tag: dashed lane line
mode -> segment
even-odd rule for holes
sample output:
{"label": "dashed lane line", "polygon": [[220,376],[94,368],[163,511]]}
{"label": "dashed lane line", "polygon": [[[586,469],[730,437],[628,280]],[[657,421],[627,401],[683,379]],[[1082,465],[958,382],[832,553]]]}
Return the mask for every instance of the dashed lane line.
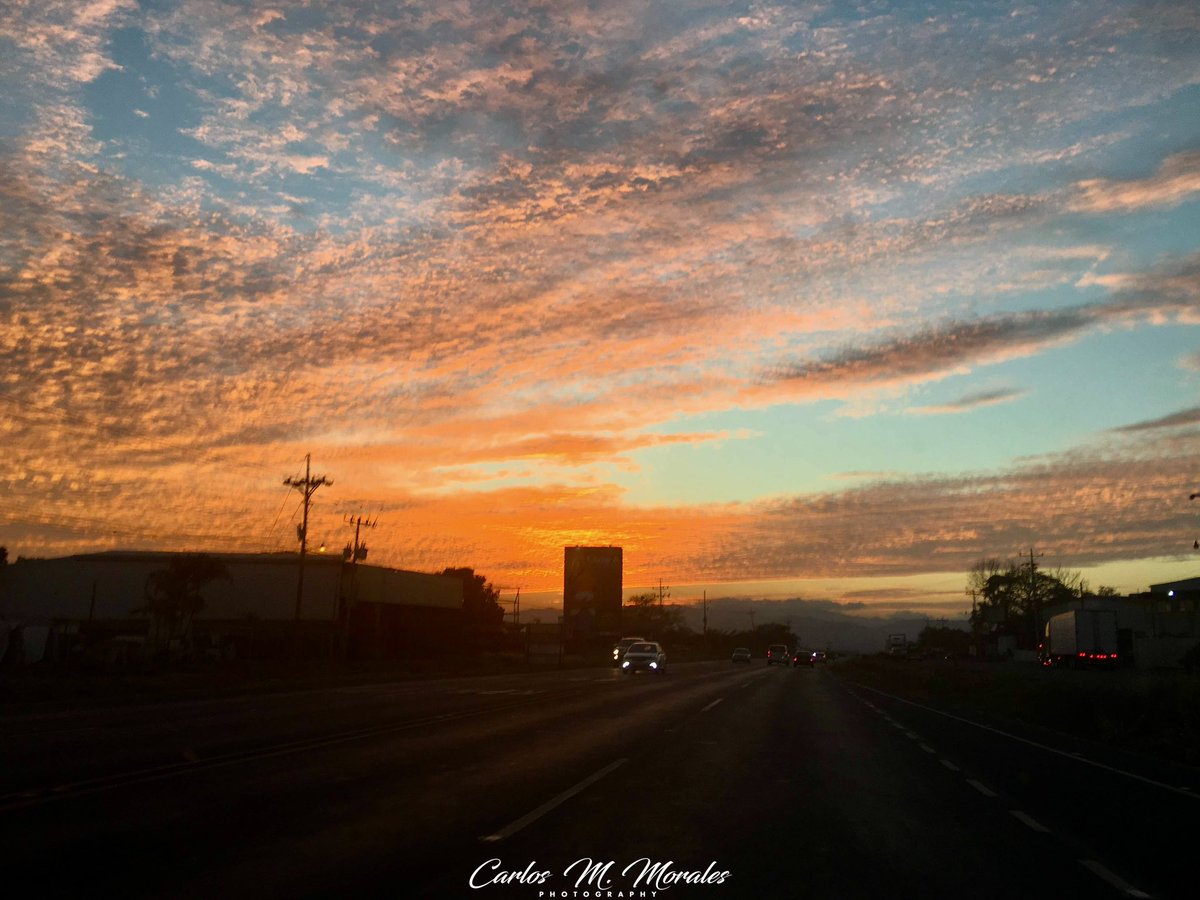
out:
{"label": "dashed lane line", "polygon": [[985,785],[974,779],[966,779],[967,783],[983,796],[991,798],[995,798],[997,794]]}
{"label": "dashed lane line", "polygon": [[1044,833],[1049,833],[1050,830],[1025,813],[1019,810],[1008,810],[1012,816],[1035,832]]}
{"label": "dashed lane line", "polygon": [[1080,859],[1079,863],[1113,887],[1127,896],[1144,900],[1149,900],[1153,896],[1134,887],[1096,861],[1092,860]]}
{"label": "dashed lane line", "polygon": [[[1080,864],[1125,896],[1139,900],[1153,900],[1152,895],[1133,886],[1097,861],[1088,859],[1079,859]],[[1021,810],[1008,810],[1012,816],[1034,832],[1050,834],[1050,830]],[[864,703],[890,724],[904,731],[907,736],[916,739],[915,735],[880,709],[864,699]],[[967,783],[985,797],[994,798],[998,795],[976,779],[966,779]],[[1077,752],[1068,754],[1061,751],[1053,751],[1107,770],[1111,768],[1094,762]],[[959,720],[1037,746],[1042,745],[963,719]],[[961,768],[946,758],[939,758],[939,763],[948,770],[956,773],[961,772]],[[1162,787],[1170,787],[1121,770],[1111,770]],[[1192,787],[1182,786],[1174,790],[1180,793],[1191,794]],[[927,752],[934,753],[933,748],[922,742],[919,746]],[[930,709],[935,712],[953,719],[958,717]],[[920,704],[904,701],[922,708]]]}
{"label": "dashed lane line", "polygon": [[1183,796],[1200,801],[1200,795],[1188,789],[1177,787],[1122,769],[1079,756],[1002,730],[931,707],[864,685],[858,684],[860,688],[942,717],[983,730],[1079,763],[1090,766]]}
{"label": "dashed lane line", "polygon": [[621,758],[589,776],[545,803],[496,832],[480,839],[485,842],[499,842],[515,834],[583,791],[627,762],[627,758]]}

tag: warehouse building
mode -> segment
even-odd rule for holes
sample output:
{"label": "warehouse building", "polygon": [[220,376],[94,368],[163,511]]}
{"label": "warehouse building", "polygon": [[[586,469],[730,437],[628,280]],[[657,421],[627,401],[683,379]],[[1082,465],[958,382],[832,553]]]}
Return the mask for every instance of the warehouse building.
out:
{"label": "warehouse building", "polygon": [[21,559],[0,569],[0,658],[13,660],[16,640],[24,662],[61,662],[90,644],[115,639],[156,641],[161,626],[147,610],[151,584],[172,566],[190,558],[215,563],[222,576],[208,579],[198,591],[203,603],[188,623],[185,652],[213,656],[274,656],[299,645],[305,655],[362,658],[403,655],[446,644],[461,632],[463,592],[458,578],[372,566],[314,554],[305,559],[302,592],[299,556],[293,553],[261,554],[194,554],[114,551],[50,559]]}

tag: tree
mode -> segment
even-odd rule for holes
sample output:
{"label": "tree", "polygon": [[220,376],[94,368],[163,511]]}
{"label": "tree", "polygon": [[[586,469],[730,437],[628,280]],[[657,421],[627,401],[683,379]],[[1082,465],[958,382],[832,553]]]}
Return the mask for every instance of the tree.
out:
{"label": "tree", "polygon": [[969,572],[967,592],[976,600],[970,619],[973,631],[977,633],[987,630],[1016,637],[1020,643],[1032,649],[1038,643],[1041,612],[1047,606],[1079,597],[1088,589],[1080,573],[1056,568],[1052,574],[1039,569],[1034,560],[1009,561],[1006,565],[993,558],[978,561]]}
{"label": "tree", "polygon": [[463,585],[463,616],[466,633],[479,645],[491,645],[497,642],[503,631],[504,608],[498,603],[500,592],[483,575],[475,573],[474,569],[469,567],[448,567],[441,572],[444,576],[460,578]]}
{"label": "tree", "polygon": [[8,564],[8,551],[6,546],[0,546],[0,568]]}
{"label": "tree", "polygon": [[145,606],[134,612],[150,614],[154,624],[153,637],[163,650],[169,650],[174,641],[188,638],[194,616],[202,610],[204,602],[201,592],[205,585],[216,579],[230,580],[230,574],[222,561],[205,555],[190,555],[172,558],[166,568],[151,572],[147,577],[144,588]]}
{"label": "tree", "polygon": [[669,634],[677,634],[683,630],[683,611],[672,605],[661,605],[658,592],[649,592],[628,597],[622,609],[622,630],[628,634],[639,634],[649,639],[664,640]]}

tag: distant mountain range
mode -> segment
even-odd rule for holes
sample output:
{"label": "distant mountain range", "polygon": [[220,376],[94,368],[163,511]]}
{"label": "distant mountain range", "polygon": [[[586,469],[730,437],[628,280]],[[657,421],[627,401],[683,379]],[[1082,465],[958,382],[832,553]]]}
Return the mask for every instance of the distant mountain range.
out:
{"label": "distant mountain range", "polygon": [[[883,616],[868,615],[869,607],[861,604],[849,606],[826,600],[755,600],[747,598],[721,598],[708,601],[707,617],[709,631],[749,631],[752,625],[787,624],[802,646],[845,652],[877,652],[885,649],[889,634],[904,634],[909,641],[915,640],[923,628],[931,624],[967,630],[966,618],[934,618],[911,612],[898,612]],[[704,613],[702,604],[671,604],[683,612],[685,626],[697,632],[703,631]],[[561,608],[521,609],[521,622],[556,622],[561,614]]]}

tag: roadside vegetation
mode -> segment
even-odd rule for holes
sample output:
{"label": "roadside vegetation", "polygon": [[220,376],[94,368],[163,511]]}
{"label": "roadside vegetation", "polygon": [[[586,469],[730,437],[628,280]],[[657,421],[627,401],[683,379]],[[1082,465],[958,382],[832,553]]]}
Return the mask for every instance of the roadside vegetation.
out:
{"label": "roadside vegetation", "polygon": [[973,715],[993,724],[1020,723],[1190,765],[1200,765],[1200,677],[1186,672],[1162,672],[1043,669],[1039,666],[942,660],[916,660],[877,655],[842,661],[837,668],[840,677],[961,715]]}

